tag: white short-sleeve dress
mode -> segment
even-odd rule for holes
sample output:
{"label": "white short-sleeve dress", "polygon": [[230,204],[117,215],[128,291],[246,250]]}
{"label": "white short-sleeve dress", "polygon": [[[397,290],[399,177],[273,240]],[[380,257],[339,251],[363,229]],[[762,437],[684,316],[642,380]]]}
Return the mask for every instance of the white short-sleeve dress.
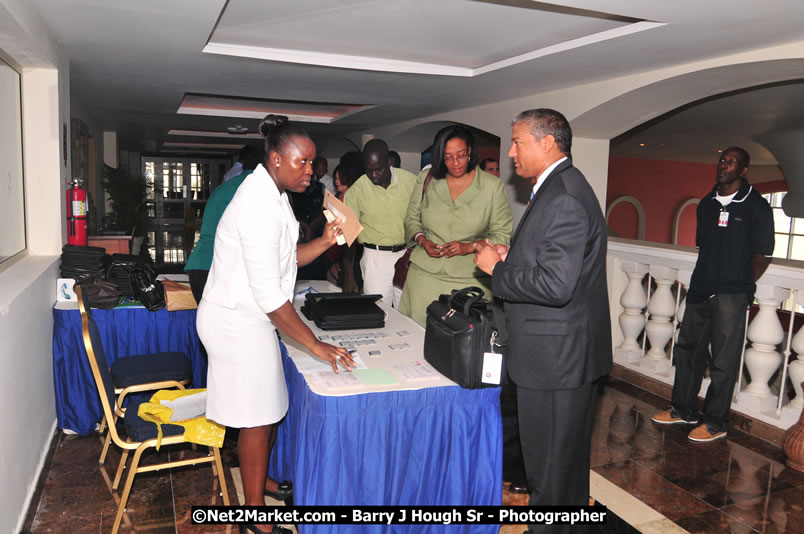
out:
{"label": "white short-sleeve dress", "polygon": [[297,269],[296,252],[299,229],[286,193],[281,193],[261,164],[240,186],[221,218],[215,234],[213,261],[197,315],[197,327],[200,338],[208,354],[207,396],[207,418],[227,426],[243,428],[267,425],[280,421],[288,409],[288,398],[277,335],[274,326],[266,315],[292,300]]}

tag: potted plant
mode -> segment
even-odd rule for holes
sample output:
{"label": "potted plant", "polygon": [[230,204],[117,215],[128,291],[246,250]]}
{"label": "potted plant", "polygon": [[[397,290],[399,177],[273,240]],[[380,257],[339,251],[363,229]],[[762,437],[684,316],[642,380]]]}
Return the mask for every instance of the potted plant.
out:
{"label": "potted plant", "polygon": [[104,189],[109,196],[110,212],[106,214],[107,228],[113,228],[125,235],[132,236],[131,252],[136,255],[146,233],[146,225],[148,217],[146,203],[152,187],[142,175],[132,175],[123,169],[116,169],[104,164]]}

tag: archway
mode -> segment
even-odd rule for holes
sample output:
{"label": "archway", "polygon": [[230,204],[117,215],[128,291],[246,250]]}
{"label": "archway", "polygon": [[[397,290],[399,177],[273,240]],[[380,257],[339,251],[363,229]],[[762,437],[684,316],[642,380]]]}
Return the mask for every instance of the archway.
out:
{"label": "archway", "polygon": [[[406,162],[412,162],[418,158],[416,172],[429,162],[426,155],[431,148],[434,138],[438,131],[447,126],[458,123],[454,121],[432,121],[418,124],[386,140],[391,148],[398,151],[402,157],[403,167],[409,170],[415,170],[406,166]],[[472,132],[475,139],[475,147],[479,162],[486,158],[492,158],[499,161],[500,155],[500,137],[468,124],[459,123],[465,126]]]}
{"label": "archway", "polygon": [[[619,196],[608,207],[606,211],[606,221],[610,229],[622,237],[644,240],[645,231],[646,217],[644,208],[638,199],[632,196]],[[619,205],[626,205],[631,205],[636,213],[636,220],[629,219],[626,213],[614,209]]]}
{"label": "archway", "polygon": [[760,86],[776,82],[804,79],[804,57],[761,60],[743,60],[737,63],[707,67],[694,71],[671,75],[622,93],[582,113],[571,120],[574,135],[598,139],[611,139],[668,112],[697,101],[737,90]]}
{"label": "archway", "polygon": [[698,198],[690,198],[682,203],[676,211],[673,223],[673,244],[695,247],[695,233],[697,217],[695,209],[689,208],[696,208],[700,201]]}
{"label": "archway", "polygon": [[[623,162],[610,157],[607,182],[608,198],[625,195],[638,198],[652,218],[660,218],[657,225],[651,224],[648,239],[656,242],[691,244],[680,237],[687,235],[685,213],[679,221],[673,207],[692,197],[700,198],[708,192],[713,182],[718,149],[733,143],[743,146],[751,153],[765,156],[775,166],[776,159],[760,136],[760,129],[751,130],[760,115],[796,120],[778,112],[773,99],[756,99],[760,106],[769,106],[766,112],[753,114],[731,112],[725,115],[731,120],[728,128],[721,132],[717,128],[722,119],[710,111],[721,101],[724,106],[739,98],[785,86],[804,86],[800,81],[804,74],[804,58],[789,58],[752,61],[743,58],[740,63],[714,66],[665,78],[625,92],[581,114],[571,122],[577,135],[609,140],[621,135],[631,144],[627,157],[631,164],[628,176],[619,177],[614,187],[612,181]],[[719,143],[686,160],[674,153],[663,158],[659,149],[649,156],[639,152],[640,135],[664,122],[676,125],[676,137],[667,142],[670,147],[680,146],[682,138],[687,142],[682,146],[685,150],[711,131],[709,139],[717,139]],[[687,129],[677,128],[682,115],[689,117],[691,112],[702,108],[710,110],[700,128],[693,122],[683,122]],[[734,128],[732,121],[744,121]],[[617,146],[612,142],[610,156]],[[804,117],[798,117],[799,123],[804,123]]]}

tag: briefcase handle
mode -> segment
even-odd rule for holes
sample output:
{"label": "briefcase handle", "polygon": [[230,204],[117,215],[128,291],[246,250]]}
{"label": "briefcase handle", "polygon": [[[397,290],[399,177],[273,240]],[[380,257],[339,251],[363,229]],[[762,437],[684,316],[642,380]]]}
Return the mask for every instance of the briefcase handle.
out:
{"label": "briefcase handle", "polygon": [[461,289],[452,291],[447,303],[450,308],[455,308],[453,301],[457,306],[463,299],[463,314],[468,316],[472,305],[480,301],[484,296],[484,290],[479,287],[473,286],[472,286]]}

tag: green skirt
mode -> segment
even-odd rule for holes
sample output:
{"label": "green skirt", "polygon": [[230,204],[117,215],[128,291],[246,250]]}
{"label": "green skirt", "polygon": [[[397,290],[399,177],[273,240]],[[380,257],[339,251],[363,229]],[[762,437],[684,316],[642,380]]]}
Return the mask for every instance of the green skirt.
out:
{"label": "green skirt", "polygon": [[473,286],[480,287],[485,293],[484,298],[492,300],[491,287],[491,277],[478,270],[478,276],[463,277],[457,278],[448,276],[444,273],[430,273],[411,263],[407,276],[398,310],[413,319],[424,327],[426,323],[426,307],[442,294],[450,294],[452,290]]}

